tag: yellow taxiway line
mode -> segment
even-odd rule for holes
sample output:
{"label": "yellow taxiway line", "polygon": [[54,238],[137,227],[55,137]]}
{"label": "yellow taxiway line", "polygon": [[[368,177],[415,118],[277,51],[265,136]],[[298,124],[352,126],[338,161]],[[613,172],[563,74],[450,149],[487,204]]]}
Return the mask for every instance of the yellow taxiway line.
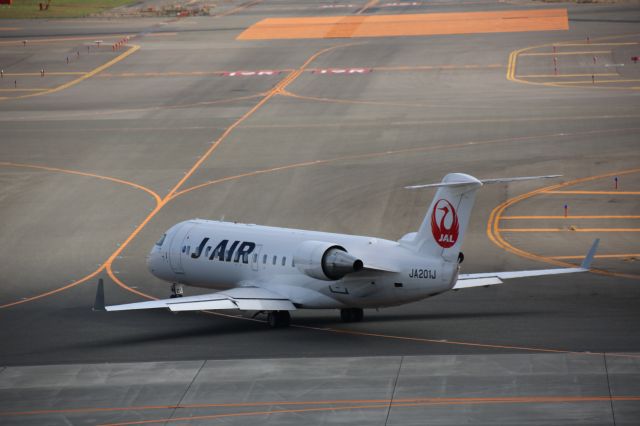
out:
{"label": "yellow taxiway line", "polygon": [[547,52],[523,53],[518,56],[555,56],[572,55],[576,55],[599,54],[606,54],[612,52],[607,50],[608,51],[584,51],[562,52]]}
{"label": "yellow taxiway line", "polygon": [[551,215],[545,215],[533,216],[502,216],[498,219],[503,220],[519,220],[542,219],[640,219],[640,215],[577,215],[573,216]]}
{"label": "yellow taxiway line", "polygon": [[497,230],[500,232],[536,233],[539,232],[640,232],[640,228],[578,228],[574,227],[572,228],[501,228]]}
{"label": "yellow taxiway line", "polygon": [[40,96],[55,93],[71,87],[87,79],[92,77],[115,64],[123,60],[141,48],[139,45],[130,45],[129,49],[106,63],[88,72],[73,80],[53,88],[35,93],[5,99],[5,100],[12,99],[22,99],[36,96]]}
{"label": "yellow taxiway line", "polygon": [[640,191],[598,191],[576,190],[551,190],[549,191],[544,191],[543,194],[555,194],[566,195],[564,194],[573,195],[640,195]]}
{"label": "yellow taxiway line", "polygon": [[591,76],[600,77],[606,77],[617,76],[620,74],[614,73],[593,73],[589,74],[551,74],[529,75],[520,75],[516,78],[560,78],[581,77],[593,77]]}

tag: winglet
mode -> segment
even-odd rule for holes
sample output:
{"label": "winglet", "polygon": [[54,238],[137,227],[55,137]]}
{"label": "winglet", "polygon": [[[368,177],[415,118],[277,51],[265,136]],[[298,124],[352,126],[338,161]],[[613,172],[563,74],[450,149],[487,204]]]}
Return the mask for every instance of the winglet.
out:
{"label": "winglet", "polygon": [[581,268],[588,270],[591,268],[591,264],[593,260],[600,240],[599,239],[595,239],[593,244],[581,264]]}
{"label": "winglet", "polygon": [[95,298],[93,306],[93,311],[105,311],[105,302],[103,278],[99,279]]}

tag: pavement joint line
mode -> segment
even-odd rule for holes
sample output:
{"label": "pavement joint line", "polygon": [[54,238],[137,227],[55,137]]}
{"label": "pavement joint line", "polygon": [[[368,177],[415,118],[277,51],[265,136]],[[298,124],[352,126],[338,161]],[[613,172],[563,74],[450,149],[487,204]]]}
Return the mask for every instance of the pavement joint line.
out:
{"label": "pavement joint line", "polygon": [[[507,252],[525,258],[562,267],[575,267],[574,264],[565,262],[546,256],[538,255],[513,246],[502,237],[499,226],[500,218],[506,209],[524,200],[531,198],[549,191],[576,185],[582,183],[589,182],[610,177],[627,175],[628,174],[640,173],[640,169],[625,170],[580,178],[547,187],[540,188],[511,198],[501,203],[492,210],[488,222],[487,220],[486,234],[493,243]],[[637,280],[640,279],[640,275],[615,272],[600,269],[592,268],[590,272],[602,275],[626,278]]]}
{"label": "pavement joint line", "polygon": [[[603,361],[607,383],[607,387],[609,396],[611,398],[613,397],[613,393],[611,387],[611,383],[607,362],[607,358],[606,353],[603,353]],[[616,422],[615,411],[614,407],[613,400],[610,399],[609,403],[610,405],[611,414],[613,422],[613,425],[616,426]]]}
{"label": "pavement joint line", "polygon": [[[389,418],[391,411],[391,409],[394,403],[394,399],[396,394],[398,382],[402,369],[402,365],[404,360],[404,356],[401,356],[400,359],[398,368],[395,377],[392,390],[391,397],[389,402],[385,419],[385,426],[389,425],[388,424]],[[396,404],[398,401],[396,398]]]}
{"label": "pavement joint line", "polygon": [[181,408],[182,403],[188,394],[193,385],[196,381],[202,370],[208,361],[203,359],[202,363],[185,389],[181,396],[176,405],[173,409],[169,417],[172,418],[176,415],[178,409]]}
{"label": "pavement joint line", "polygon": [[640,128],[624,128],[620,129],[612,129],[570,133],[558,133],[530,136],[506,138],[478,141],[468,141],[457,144],[441,145],[393,150],[380,151],[371,153],[357,154],[326,159],[314,160],[278,166],[271,168],[258,170],[237,175],[229,176],[206,182],[186,188],[174,194],[173,198],[177,198],[190,192],[208,186],[241,178],[250,177],[273,172],[315,165],[322,165],[328,163],[339,161],[346,161],[373,158],[390,155],[400,155],[413,153],[452,149],[463,149],[470,146],[480,146],[504,143],[528,141],[533,140],[548,140],[553,138],[571,136],[594,134],[604,134],[622,131],[631,131],[640,130]]}
{"label": "pavement joint line", "polygon": [[59,92],[75,85],[95,75],[117,63],[123,60],[140,49],[140,45],[132,45],[127,50],[116,57],[73,80],[53,88],[41,92],[9,98],[11,100],[23,99],[37,96],[41,96]]}
{"label": "pavement joint line", "polygon": [[[264,96],[264,93],[256,93],[258,94],[230,98],[186,104],[164,105],[159,105],[150,107],[121,109],[95,112],[89,112],[85,113],[81,112],[74,112],[70,115],[75,118],[83,116],[96,116],[120,114],[135,112],[139,112],[170,109],[192,108],[193,107],[227,103],[258,98]],[[69,114],[50,114],[49,117],[60,118],[69,116]],[[33,129],[31,130],[35,131],[38,129]],[[0,120],[1,122],[7,120]]]}

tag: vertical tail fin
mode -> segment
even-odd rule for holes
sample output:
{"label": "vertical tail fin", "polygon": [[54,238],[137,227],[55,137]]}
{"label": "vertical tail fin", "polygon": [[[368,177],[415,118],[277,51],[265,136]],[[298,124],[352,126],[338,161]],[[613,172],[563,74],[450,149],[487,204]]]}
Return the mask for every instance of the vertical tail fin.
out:
{"label": "vertical tail fin", "polygon": [[410,234],[401,241],[409,246],[422,255],[435,257],[440,256],[448,261],[456,261],[458,257],[463,240],[469,221],[477,190],[483,185],[481,181],[470,175],[459,173],[450,173],[445,176],[440,184],[422,185],[407,188],[438,187],[436,194],[417,233]]}

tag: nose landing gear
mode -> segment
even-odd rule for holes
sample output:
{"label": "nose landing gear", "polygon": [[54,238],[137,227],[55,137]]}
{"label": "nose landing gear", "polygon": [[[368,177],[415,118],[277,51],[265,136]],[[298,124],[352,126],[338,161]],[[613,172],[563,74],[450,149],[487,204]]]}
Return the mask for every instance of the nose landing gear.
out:
{"label": "nose landing gear", "polygon": [[176,298],[183,297],[183,286],[179,284],[173,283],[171,287],[171,294],[170,298]]}

